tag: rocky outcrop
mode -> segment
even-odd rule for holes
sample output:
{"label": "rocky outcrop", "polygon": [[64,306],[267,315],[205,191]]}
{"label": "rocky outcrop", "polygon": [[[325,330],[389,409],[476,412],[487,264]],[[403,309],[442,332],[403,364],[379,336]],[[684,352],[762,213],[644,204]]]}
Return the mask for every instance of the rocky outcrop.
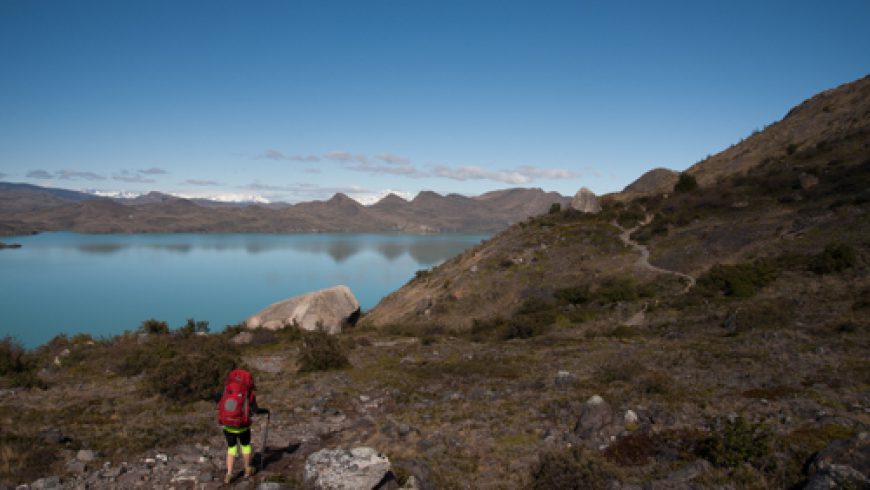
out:
{"label": "rocky outcrop", "polygon": [[370,447],[360,447],[351,449],[324,449],[311,454],[307,459],[305,464],[304,475],[305,484],[315,489],[330,490],[347,490],[372,489],[378,486],[389,474],[391,467],[389,459]]}
{"label": "rocky outcrop", "polygon": [[602,209],[595,194],[587,188],[583,186],[575,195],[570,204],[571,208],[586,213],[599,213]]}
{"label": "rocky outcrop", "polygon": [[809,466],[809,478],[805,489],[817,490],[839,488],[867,488],[870,484],[870,441],[870,437],[865,431],[850,439],[835,441],[818,453]]}
{"label": "rocky outcrop", "polygon": [[245,323],[248,328],[265,328],[273,330],[280,329],[286,326],[295,324],[305,330],[311,331],[321,328],[331,334],[339,333],[343,325],[355,323],[360,311],[359,302],[347,286],[341,285],[301,295],[271,305],[265,309],[247,319]]}

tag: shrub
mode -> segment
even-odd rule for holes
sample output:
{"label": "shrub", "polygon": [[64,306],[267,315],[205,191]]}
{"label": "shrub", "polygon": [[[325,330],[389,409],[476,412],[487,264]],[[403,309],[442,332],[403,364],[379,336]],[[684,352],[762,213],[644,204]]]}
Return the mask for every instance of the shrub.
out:
{"label": "shrub", "polygon": [[7,383],[13,387],[30,388],[46,388],[46,384],[36,375],[37,366],[33,359],[29,358],[22,345],[17,341],[8,336],[0,340],[0,375],[6,378]]}
{"label": "shrub", "polygon": [[115,357],[114,370],[122,376],[129,377],[138,375],[156,368],[162,360],[175,356],[176,352],[172,345],[167,339],[162,338],[158,338],[142,344],[136,343],[130,344],[129,340],[115,344]]}
{"label": "shrub", "polygon": [[575,286],[559,289],[554,292],[555,298],[567,304],[579,304],[587,302],[591,297],[590,291],[588,286],[582,285],[584,286]]}
{"label": "shrub", "polygon": [[858,262],[858,256],[855,249],[850,244],[837,243],[833,243],[826,246],[824,250],[810,259],[809,266],[811,270],[817,274],[828,274],[845,270],[856,266]]}
{"label": "shrub", "polygon": [[601,285],[594,293],[594,298],[604,303],[612,303],[624,301],[634,301],[643,297],[649,297],[653,295],[652,285],[639,285],[632,277],[618,277],[606,280]]}
{"label": "shrub", "polygon": [[604,489],[615,476],[613,470],[604,462],[599,460],[578,446],[570,448],[545,452],[539,457],[539,461],[532,467],[530,474],[530,489]]}
{"label": "shrub", "polygon": [[684,172],[685,173],[681,173],[676,184],[675,183],[674,192],[681,193],[690,192],[698,188],[698,184],[696,178],[693,176]]}
{"label": "shrub", "polygon": [[51,474],[51,467],[57,458],[56,453],[41,440],[36,438],[5,433],[0,439],[0,486],[5,488],[5,484],[15,485],[30,482],[42,476]]}
{"label": "shrub", "polygon": [[183,335],[192,335],[198,333],[209,333],[209,321],[196,321],[193,318],[187,319],[186,324],[178,329],[176,333]]}
{"label": "shrub", "polygon": [[302,336],[302,342],[299,357],[299,372],[306,372],[323,371],[337,369],[342,369],[350,366],[348,359],[337,337],[331,335],[323,331],[304,332]]}
{"label": "shrub", "polygon": [[146,392],[162,396],[166,399],[184,403],[211,399],[218,392],[227,373],[241,363],[234,348],[216,338],[194,338],[178,346],[179,350],[175,352],[173,356],[162,359],[157,366],[146,374],[145,381]]}
{"label": "shrub", "polygon": [[142,322],[139,328],[139,332],[143,333],[160,335],[164,334],[168,334],[170,330],[167,322],[157,320],[152,318]]}
{"label": "shrub", "polygon": [[762,288],[776,279],[776,268],[770,260],[760,259],[753,262],[731,265],[716,264],[697,281],[701,288],[710,292],[720,292],[727,296],[746,298],[753,296]]}
{"label": "shrub", "polygon": [[558,214],[561,210],[561,204],[557,202],[553,203],[552,203],[549,209],[548,214]]}
{"label": "shrub", "polygon": [[720,467],[734,468],[745,463],[756,464],[769,453],[771,436],[762,423],[749,423],[742,416],[738,416],[732,421],[727,420],[721,421],[708,438],[701,442],[698,449],[700,455],[715,465]]}

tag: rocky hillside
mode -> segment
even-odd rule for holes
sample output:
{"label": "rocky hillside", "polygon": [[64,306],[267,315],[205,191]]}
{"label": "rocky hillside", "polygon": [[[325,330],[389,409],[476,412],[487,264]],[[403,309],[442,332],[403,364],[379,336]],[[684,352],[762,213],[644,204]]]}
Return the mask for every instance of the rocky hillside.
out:
{"label": "rocky hillside", "polygon": [[326,201],[305,202],[294,205],[230,205],[198,200],[188,200],[153,192],[133,199],[106,199],[75,192],[17,184],[1,184],[0,189],[0,235],[30,234],[35,232],[64,230],[91,233],[214,232],[257,232],[280,233],[307,232],[474,232],[499,230],[528,217],[546,212],[553,203],[565,204],[571,200],[556,193],[547,193],[539,189],[512,189],[490,193],[474,198],[454,194],[443,196],[433,192],[422,192],[409,202],[395,195],[389,195],[374,205],[364,206],[340,193]]}

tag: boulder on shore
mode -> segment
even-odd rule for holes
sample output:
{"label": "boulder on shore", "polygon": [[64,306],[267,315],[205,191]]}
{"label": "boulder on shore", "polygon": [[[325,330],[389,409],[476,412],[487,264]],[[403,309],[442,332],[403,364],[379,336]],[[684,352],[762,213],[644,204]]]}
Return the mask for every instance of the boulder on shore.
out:
{"label": "boulder on shore", "polygon": [[584,213],[599,213],[602,209],[595,194],[587,188],[583,186],[575,195],[571,202],[571,208]]}
{"label": "boulder on shore", "polygon": [[335,334],[340,332],[344,324],[353,324],[358,319],[360,311],[359,302],[347,286],[341,285],[308,293],[290,298],[273,304],[247,319],[245,323],[247,328],[264,328],[275,330],[294,324],[307,331],[313,331],[321,328],[328,333]]}

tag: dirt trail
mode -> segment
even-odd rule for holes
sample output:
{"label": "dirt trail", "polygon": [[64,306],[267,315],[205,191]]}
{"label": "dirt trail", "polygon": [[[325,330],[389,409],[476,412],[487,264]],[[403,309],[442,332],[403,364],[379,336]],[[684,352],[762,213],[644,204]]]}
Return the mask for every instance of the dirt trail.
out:
{"label": "dirt trail", "polygon": [[652,265],[649,261],[650,252],[648,247],[637,242],[631,239],[631,235],[634,231],[650,222],[653,216],[647,215],[643,221],[633,228],[625,229],[615,222],[611,223],[622,232],[619,237],[622,242],[627,245],[638,251],[641,255],[637,262],[637,265],[647,270],[658,273],[663,273],[676,275],[686,280],[687,284],[681,294],[688,292],[696,283],[695,277],[676,271],[665,269]]}

